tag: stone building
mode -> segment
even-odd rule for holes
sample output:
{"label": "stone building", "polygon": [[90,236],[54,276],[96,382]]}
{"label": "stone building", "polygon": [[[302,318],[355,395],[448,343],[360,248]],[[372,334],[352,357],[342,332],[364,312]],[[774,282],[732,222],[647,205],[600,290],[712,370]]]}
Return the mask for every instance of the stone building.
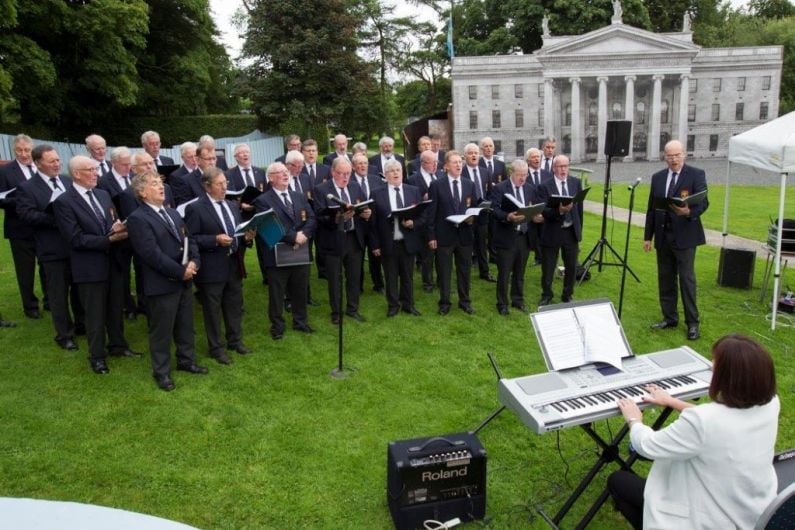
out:
{"label": "stone building", "polygon": [[558,152],[567,153],[574,162],[604,159],[604,135],[607,120],[631,120],[633,124],[629,160],[659,160],[665,143],[678,137],[686,146],[690,157],[726,157],[730,137],[777,117],[783,54],[782,46],[767,46],[732,48],[703,48],[693,43],[689,17],[685,16],[682,32],[657,34],[623,24],[619,11],[609,26],[579,36],[551,36],[544,25],[543,46],[531,55],[455,57],[452,67],[453,114],[453,141],[456,148],[489,135],[507,160],[523,155],[527,148],[538,146],[544,137],[553,136],[558,139]]}

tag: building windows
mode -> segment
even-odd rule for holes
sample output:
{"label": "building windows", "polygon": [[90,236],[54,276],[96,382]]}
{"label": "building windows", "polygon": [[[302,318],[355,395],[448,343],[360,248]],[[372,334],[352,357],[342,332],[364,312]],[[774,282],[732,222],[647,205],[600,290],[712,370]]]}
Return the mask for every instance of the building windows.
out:
{"label": "building windows", "polygon": [[478,87],[476,86],[469,86],[468,88],[468,92],[469,100],[477,100],[478,91]]}
{"label": "building windows", "polygon": [[646,106],[643,101],[639,101],[636,106],[636,115],[635,122],[638,124],[645,124],[645,116]]}
{"label": "building windows", "polygon": [[497,153],[501,153],[502,151],[502,147],[501,140],[493,140],[494,142],[494,150],[495,154]]}
{"label": "building windows", "polygon": [[542,98],[544,97],[544,83],[539,83],[537,86],[537,97]]}
{"label": "building windows", "polygon": [[477,111],[470,111],[469,114],[469,128],[473,130],[478,128],[478,115]]}
{"label": "building windows", "polygon": [[623,119],[623,105],[619,102],[614,102],[611,109],[612,113],[612,120],[618,120]]}
{"label": "building windows", "polygon": [[716,134],[712,134],[709,138],[709,152],[713,152],[717,151],[718,144],[718,140],[719,136]]}
{"label": "building windows", "polygon": [[523,109],[515,109],[515,127],[518,128],[523,128],[524,126],[524,113]]}
{"label": "building windows", "polygon": [[698,79],[691,79],[689,82],[689,93],[693,94],[697,93],[698,87]]}
{"label": "building windows", "polygon": [[564,109],[564,126],[571,126],[571,104],[566,104],[565,108]]}
{"label": "building windows", "polygon": [[688,122],[695,122],[696,120],[696,106],[695,104],[691,104],[689,105],[688,106]]}
{"label": "building windows", "polygon": [[598,105],[595,103],[590,103],[588,110],[588,126],[598,126]]}
{"label": "building windows", "polygon": [[523,97],[523,85],[521,84],[515,84],[514,87],[514,97],[517,99],[522,99]]}
{"label": "building windows", "polygon": [[743,121],[744,117],[743,118],[744,112],[744,103],[742,102],[738,102],[737,104],[736,102],[735,115],[735,120],[738,121]]}
{"label": "building windows", "polygon": [[501,114],[499,110],[493,110],[492,113],[492,128],[496,129],[501,128]]}
{"label": "building windows", "polygon": [[767,120],[768,118],[768,102],[760,102],[760,106],[759,117],[760,120]]}
{"label": "building windows", "polygon": [[662,100],[661,102],[660,119],[662,124],[666,124],[669,123],[669,105],[668,100]]}
{"label": "building windows", "polygon": [[695,136],[693,135],[687,135],[687,151],[692,153],[695,149]]}
{"label": "building windows", "polygon": [[771,76],[763,76],[762,79],[762,90],[770,90],[771,84]]}
{"label": "building windows", "polygon": [[746,82],[746,78],[744,77],[741,77],[737,78],[737,90],[740,91],[745,91]]}
{"label": "building windows", "polygon": [[720,104],[712,104],[712,108],[711,119],[713,121],[720,121]]}
{"label": "building windows", "polygon": [[496,100],[500,99],[500,86],[498,85],[491,85],[491,94],[492,100]]}
{"label": "building windows", "polygon": [[543,107],[538,109],[538,114],[537,119],[538,117],[537,123],[538,121],[537,126],[542,127],[544,126],[544,111]]}
{"label": "building windows", "polygon": [[520,139],[521,140],[516,140],[516,156],[520,158],[524,158],[525,152],[525,141]]}
{"label": "building windows", "polygon": [[712,82],[713,92],[720,92],[721,90],[721,78],[713,78]]}

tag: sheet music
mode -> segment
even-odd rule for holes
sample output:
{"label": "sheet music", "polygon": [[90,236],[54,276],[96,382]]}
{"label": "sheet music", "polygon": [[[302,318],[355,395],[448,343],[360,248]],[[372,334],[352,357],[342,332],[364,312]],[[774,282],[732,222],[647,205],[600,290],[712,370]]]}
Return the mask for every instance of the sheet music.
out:
{"label": "sheet music", "polygon": [[571,308],[557,311],[548,311],[535,314],[534,318],[539,332],[543,339],[544,346],[549,355],[553,370],[560,370],[584,365],[585,351],[581,330]]}

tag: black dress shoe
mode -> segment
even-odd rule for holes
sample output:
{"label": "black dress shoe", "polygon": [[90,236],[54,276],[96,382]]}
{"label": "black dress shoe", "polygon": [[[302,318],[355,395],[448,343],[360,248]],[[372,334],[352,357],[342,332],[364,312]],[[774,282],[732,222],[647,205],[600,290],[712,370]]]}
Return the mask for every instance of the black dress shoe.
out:
{"label": "black dress shoe", "polygon": [[282,339],[284,335],[283,331],[271,331],[270,333],[273,340],[280,340]]}
{"label": "black dress shoe", "polygon": [[366,320],[360,313],[356,312],[346,312],[346,315],[351,318],[359,322],[366,322]]}
{"label": "black dress shoe", "polygon": [[138,352],[128,349],[122,349],[120,350],[116,350],[108,353],[110,356],[117,357],[125,357],[127,358],[142,357],[142,353]]}
{"label": "black dress shoe", "polygon": [[173,381],[168,374],[163,376],[154,376],[157,386],[162,390],[167,391],[171,391],[175,389],[175,385]]}
{"label": "black dress shoe", "polygon": [[314,333],[314,330],[310,325],[306,324],[293,324],[293,329],[309,334]]}
{"label": "black dress shoe", "polygon": [[512,304],[512,307],[522,312],[528,312],[528,309],[526,305],[524,304]]}
{"label": "black dress shoe", "polygon": [[551,297],[543,297],[539,300],[538,305],[539,306],[543,306],[548,305],[551,303],[552,299]]}
{"label": "black dress shoe", "polygon": [[92,371],[97,374],[109,374],[109,369],[104,359],[98,359],[96,360],[91,360],[89,361]]}
{"label": "black dress shoe", "polygon": [[424,292],[428,293],[432,293],[434,289],[433,285],[424,285],[423,288]]}
{"label": "black dress shoe", "polygon": [[74,325],[74,334],[78,336],[85,336],[86,334],[86,329],[84,324],[82,323],[78,323]]}
{"label": "black dress shoe", "polygon": [[402,310],[405,313],[415,316],[421,316],[421,314],[415,307],[411,306],[412,307],[403,307]]}
{"label": "black dress shoe", "polygon": [[194,374],[208,374],[208,368],[194,363],[187,363],[185,364],[177,364],[177,370],[182,371],[188,372]]}
{"label": "black dress shoe", "polygon": [[503,306],[501,306],[496,309],[498,309],[498,313],[503,316],[507,316],[509,315],[509,311],[507,307]]}
{"label": "black dress shoe", "polygon": [[674,328],[678,326],[678,322],[672,322],[664,320],[659,322],[658,322],[651,325],[650,328],[655,330],[659,329],[663,329]]}
{"label": "black dress shoe", "polygon": [[[340,324],[340,317],[335,315],[333,316],[331,316],[331,323],[336,326]],[[299,329],[297,328],[296,328],[294,329]]]}
{"label": "black dress shoe", "polygon": [[42,319],[41,314],[39,310],[37,309],[29,309],[24,311],[24,313],[27,318],[34,319]]}
{"label": "black dress shoe", "polygon": [[486,274],[488,275],[481,275],[480,278],[481,279],[488,282],[495,283],[496,283],[496,279],[490,274]]}
{"label": "black dress shoe", "polygon": [[564,303],[569,303],[573,301],[574,300],[572,296],[565,296],[561,298],[561,301]]}
{"label": "black dress shoe", "polygon": [[450,310],[450,307],[448,306],[440,306],[438,312],[439,314],[443,316],[448,314]]}
{"label": "black dress shoe", "polygon": [[65,339],[61,340],[55,340],[62,349],[71,351],[78,350],[78,347],[74,340],[70,339]]}
{"label": "black dress shoe", "polygon": [[475,312],[474,307],[473,309],[471,305],[465,304],[459,304],[459,308],[469,315],[474,314]]}
{"label": "black dress shoe", "polygon": [[212,355],[212,358],[216,360],[219,364],[228,365],[232,364],[233,362],[231,358],[225,353],[221,352],[216,354]]}
{"label": "black dress shoe", "polygon": [[235,345],[228,345],[227,350],[236,352],[241,355],[251,354],[254,351],[241,342]]}
{"label": "black dress shoe", "polygon": [[376,293],[383,295],[385,294],[384,288],[382,287],[374,287],[373,290]]}
{"label": "black dress shoe", "polygon": [[688,327],[687,335],[687,339],[690,340],[696,340],[700,337],[699,326],[697,325],[692,325]]}
{"label": "black dress shoe", "polygon": [[398,314],[399,310],[396,308],[389,308],[387,313],[387,317],[394,317]]}

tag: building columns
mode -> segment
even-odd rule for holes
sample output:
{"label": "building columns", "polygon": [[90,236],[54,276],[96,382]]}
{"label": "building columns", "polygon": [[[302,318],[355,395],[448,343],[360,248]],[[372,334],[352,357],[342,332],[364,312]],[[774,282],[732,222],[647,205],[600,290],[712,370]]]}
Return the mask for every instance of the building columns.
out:
{"label": "building columns", "polygon": [[570,124],[571,158],[571,162],[580,162],[582,159],[582,129],[580,121],[580,83],[581,81],[579,77],[573,77],[569,79],[571,86],[571,119]]}
{"label": "building columns", "polygon": [[624,161],[633,161],[633,148],[634,126],[634,83],[636,79],[636,75],[628,75],[624,77],[625,85],[625,119],[632,123],[631,132],[629,140],[629,146],[627,155],[624,159]]}
{"label": "building columns", "polygon": [[544,83],[544,137],[554,137],[554,87],[552,78],[545,78]]}
{"label": "building columns", "polygon": [[607,105],[607,86],[608,77],[601,76],[596,78],[599,84],[598,91],[598,116],[597,131],[598,143],[597,162],[602,162],[606,160],[604,153],[606,128],[608,112]]}
{"label": "building columns", "polygon": [[653,84],[652,106],[651,110],[649,135],[647,143],[647,159],[650,161],[659,161],[660,155],[660,120],[661,98],[661,85],[664,75],[660,74],[656,74],[652,76]]}
{"label": "building columns", "polygon": [[687,146],[688,118],[689,96],[689,74],[682,74],[680,77],[680,92],[679,103],[678,132],[677,136],[682,145]]}

